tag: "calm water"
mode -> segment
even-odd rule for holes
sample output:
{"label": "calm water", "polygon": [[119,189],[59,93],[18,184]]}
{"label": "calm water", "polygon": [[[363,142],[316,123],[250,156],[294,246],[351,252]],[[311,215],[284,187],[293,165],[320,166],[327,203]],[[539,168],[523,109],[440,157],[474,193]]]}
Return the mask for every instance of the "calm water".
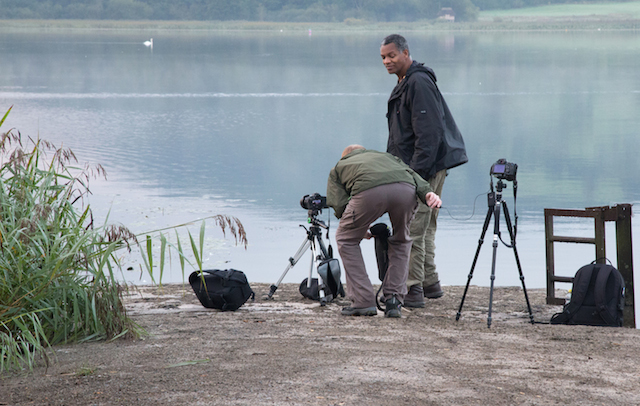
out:
{"label": "calm water", "polygon": [[[346,145],[356,143],[384,151],[386,144],[386,100],[396,80],[382,68],[378,45],[386,33],[340,35],[317,32],[203,33],[117,31],[24,33],[0,32],[0,111],[15,106],[4,126],[72,148],[82,162],[102,163],[109,175],[108,181],[93,181],[91,203],[98,217],[128,226],[137,234],[218,214],[236,215],[246,227],[250,244],[246,250],[225,239],[212,223],[207,225],[204,266],[241,269],[254,282],[275,282],[305,237],[306,212],[298,205],[302,195],[325,191],[327,175]],[[465,137],[470,163],[451,171],[445,185],[437,238],[439,271],[443,284],[465,284],[486,213],[490,165],[501,157],[518,164],[517,206],[513,201],[512,183],[503,193],[512,215],[519,214],[518,249],[528,288],[545,287],[543,208],[582,208],[640,201],[639,129],[640,125],[640,32],[591,32],[407,34],[413,57],[436,70],[439,85]],[[594,258],[592,247],[558,245],[556,263],[558,273],[569,275]],[[496,285],[520,285],[511,249],[499,246]],[[473,284],[488,285],[491,261],[491,229],[476,267]],[[305,256],[283,281],[300,282],[309,272],[309,259]],[[577,235],[590,235],[592,224],[571,221],[557,226]],[[378,282],[372,244],[365,241],[364,250],[372,280]],[[182,281],[182,275],[174,260],[173,269],[164,273],[163,282]],[[140,269],[139,255],[123,255],[123,265]],[[150,279],[138,271],[125,273],[128,280],[143,283]],[[609,257],[615,262],[614,228],[609,226]],[[141,44],[151,36],[155,39],[153,50]],[[638,252],[639,227],[636,220],[634,249]],[[331,219],[331,242],[338,221]],[[197,237],[198,222],[188,229]]]}

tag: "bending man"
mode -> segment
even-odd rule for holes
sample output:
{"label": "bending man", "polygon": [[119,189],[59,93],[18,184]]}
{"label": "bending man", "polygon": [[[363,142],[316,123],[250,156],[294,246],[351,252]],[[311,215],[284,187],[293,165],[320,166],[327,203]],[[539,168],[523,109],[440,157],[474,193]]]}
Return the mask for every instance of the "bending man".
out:
{"label": "bending man", "polygon": [[418,198],[430,207],[441,207],[441,201],[428,183],[399,159],[387,153],[366,149],[359,145],[350,145],[343,151],[341,159],[330,172],[327,189],[327,205],[334,209],[336,217],[341,219],[336,234],[336,241],[345,271],[347,292],[353,306],[342,308],[342,314],[356,316],[364,315],[371,316],[376,315],[375,295],[372,284],[367,274],[360,247],[362,239],[369,236],[368,231],[371,224],[384,214],[388,212],[394,233],[388,240],[389,265],[383,284],[386,317],[401,317],[400,307],[407,292],[406,284],[411,243],[409,232],[410,224],[418,204]]}

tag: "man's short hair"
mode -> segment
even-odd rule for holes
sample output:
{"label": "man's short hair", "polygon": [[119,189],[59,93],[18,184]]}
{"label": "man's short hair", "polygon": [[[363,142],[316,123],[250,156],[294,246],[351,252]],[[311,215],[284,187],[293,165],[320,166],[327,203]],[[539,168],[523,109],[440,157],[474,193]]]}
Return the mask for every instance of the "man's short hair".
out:
{"label": "man's short hair", "polygon": [[409,49],[407,41],[404,37],[398,34],[392,34],[386,37],[385,37],[381,45],[382,46],[394,43],[398,51],[402,53],[406,49],[409,53]]}

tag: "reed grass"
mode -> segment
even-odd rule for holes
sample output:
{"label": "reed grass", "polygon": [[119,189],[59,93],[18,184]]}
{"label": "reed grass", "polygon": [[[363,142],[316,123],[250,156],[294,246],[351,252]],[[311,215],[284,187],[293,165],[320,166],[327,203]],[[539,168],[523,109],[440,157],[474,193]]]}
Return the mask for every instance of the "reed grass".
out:
{"label": "reed grass", "polygon": [[[229,232],[237,244],[247,245],[246,231],[239,219],[224,215],[216,215],[136,236],[123,226],[103,225],[95,226],[91,209],[84,201],[89,193],[89,179],[106,175],[101,165],[78,167],[74,153],[68,149],[58,148],[46,141],[23,136],[13,129],[0,134],[0,372],[16,369],[32,369],[40,359],[49,364],[51,346],[62,343],[139,336],[145,332],[128,317],[121,297],[127,286],[118,282],[117,273],[121,272],[117,252],[136,243],[140,247],[144,264],[153,283],[161,286],[168,257],[178,255],[184,281],[186,265],[202,270],[204,263],[204,247],[206,223],[213,222],[225,235]],[[179,228],[187,228],[191,252],[186,251],[178,233]],[[188,227],[200,221],[199,233],[194,237]],[[154,241],[159,241],[159,259],[154,258]],[[171,228],[175,233],[175,243],[169,240]],[[0,121],[0,128],[9,114],[10,108]],[[156,265],[160,268],[157,280],[153,271]]]}
{"label": "reed grass", "polygon": [[[58,343],[137,336],[144,332],[128,317],[121,299],[125,287],[117,281],[115,274],[118,270],[115,252],[136,241],[136,237],[123,226],[95,226],[89,205],[85,203],[90,178],[104,175],[104,169],[98,165],[78,167],[76,157],[70,149],[58,148],[43,140],[24,137],[14,129],[1,134],[0,147],[0,371],[25,368],[32,369],[39,358],[49,363],[50,357],[47,348]],[[9,113],[10,108],[0,122],[0,127]]]}

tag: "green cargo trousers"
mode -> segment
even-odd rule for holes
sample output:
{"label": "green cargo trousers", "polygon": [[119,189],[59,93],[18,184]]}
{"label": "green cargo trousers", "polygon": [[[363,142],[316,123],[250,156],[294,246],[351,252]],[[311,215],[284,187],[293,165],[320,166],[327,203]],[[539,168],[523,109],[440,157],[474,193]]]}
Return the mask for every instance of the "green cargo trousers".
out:
{"label": "green cargo trousers", "polygon": [[[439,209],[432,209],[419,201],[419,206],[410,227],[410,236],[413,241],[411,249],[407,287],[408,288],[414,285],[420,285],[427,287],[439,282],[439,276],[436,271],[435,256],[435,236],[437,225],[437,220]],[[446,169],[436,173],[433,177],[428,180],[432,188],[437,195],[441,196],[444,183],[446,176]]]}

